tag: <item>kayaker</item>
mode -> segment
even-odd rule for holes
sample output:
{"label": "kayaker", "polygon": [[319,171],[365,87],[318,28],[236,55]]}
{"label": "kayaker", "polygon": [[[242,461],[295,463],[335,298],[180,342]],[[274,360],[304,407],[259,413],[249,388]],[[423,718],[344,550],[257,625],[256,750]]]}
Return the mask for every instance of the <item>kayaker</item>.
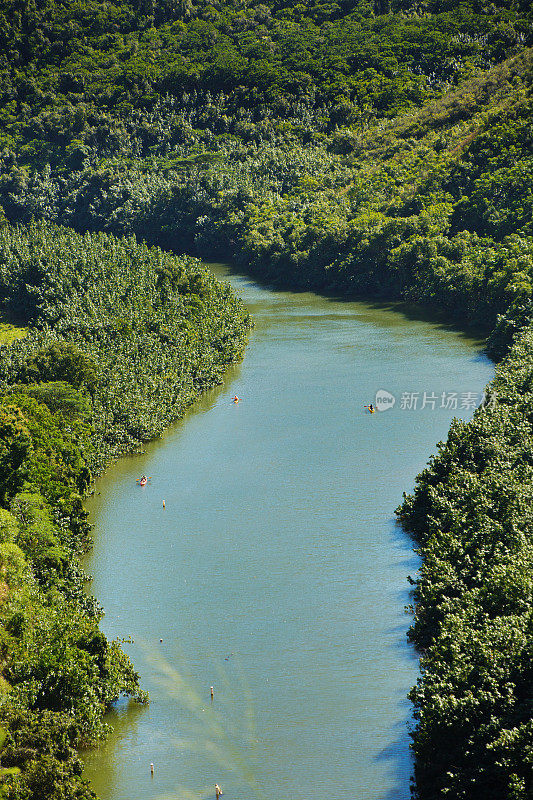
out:
{"label": "kayaker", "polygon": [[373,404],[371,403],[368,407],[370,413],[373,413],[375,409],[374,408]]}
{"label": "kayaker", "polygon": [[237,395],[235,395],[232,402],[234,403],[238,403],[240,399]]}

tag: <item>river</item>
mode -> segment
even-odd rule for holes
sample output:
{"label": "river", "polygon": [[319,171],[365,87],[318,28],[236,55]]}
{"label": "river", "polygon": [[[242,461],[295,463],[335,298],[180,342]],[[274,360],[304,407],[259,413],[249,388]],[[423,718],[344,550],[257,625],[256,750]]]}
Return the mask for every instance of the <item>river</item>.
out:
{"label": "river", "polygon": [[[413,319],[394,309],[271,290],[215,264],[216,275],[229,279],[254,316],[255,324],[243,364],[230,369],[223,386],[208,393],[181,422],[139,456],[125,458],[108,469],[89,504],[96,542],[85,567],[94,576],[91,589],[107,611],[101,626],[109,637],[131,636],[135,643],[125,645],[152,699],[146,708],[121,700],[108,718],[114,729],[106,745],[86,756],[86,775],[103,800],[199,800],[213,796],[216,782],[227,800],[408,800],[411,767],[407,731],[410,709],[406,696],[418,673],[417,657],[406,641],[410,596],[406,575],[415,575],[418,565],[412,542],[394,522],[393,511],[455,416],[468,418],[493,370],[475,341],[435,323]],[[394,406],[371,416],[364,409],[380,389],[394,397]],[[152,478],[142,489],[134,480],[144,472]],[[235,392],[243,399],[237,405],[229,402]]]}

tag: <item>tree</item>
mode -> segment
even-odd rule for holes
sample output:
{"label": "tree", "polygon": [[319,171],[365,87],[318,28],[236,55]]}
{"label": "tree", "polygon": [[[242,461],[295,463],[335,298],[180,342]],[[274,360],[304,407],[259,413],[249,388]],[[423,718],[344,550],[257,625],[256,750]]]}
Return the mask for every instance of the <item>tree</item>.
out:
{"label": "tree", "polygon": [[20,409],[14,406],[8,406],[0,409],[0,498],[4,501],[14,495],[22,483],[23,478],[21,471],[23,463],[31,448],[31,439],[26,420]]}

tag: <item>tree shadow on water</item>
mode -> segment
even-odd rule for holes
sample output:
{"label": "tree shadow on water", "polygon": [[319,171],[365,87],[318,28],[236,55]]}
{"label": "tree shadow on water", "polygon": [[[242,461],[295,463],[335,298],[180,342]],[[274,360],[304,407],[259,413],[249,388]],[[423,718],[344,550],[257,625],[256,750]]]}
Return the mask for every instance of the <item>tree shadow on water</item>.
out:
{"label": "tree shadow on water", "polygon": [[411,717],[411,705],[407,698],[403,698],[399,706],[405,706],[405,718],[393,724],[394,739],[374,757],[375,762],[384,763],[388,766],[389,780],[393,780],[393,785],[382,793],[377,795],[376,800],[410,800],[410,784],[413,771],[413,758],[409,748],[410,738],[408,732],[413,723]]}

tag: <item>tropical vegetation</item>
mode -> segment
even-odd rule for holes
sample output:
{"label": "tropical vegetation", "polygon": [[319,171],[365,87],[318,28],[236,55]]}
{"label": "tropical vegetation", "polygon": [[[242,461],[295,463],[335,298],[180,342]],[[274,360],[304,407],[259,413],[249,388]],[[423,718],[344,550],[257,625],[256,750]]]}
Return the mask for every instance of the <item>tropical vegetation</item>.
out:
{"label": "tropical vegetation", "polygon": [[[0,239],[2,457],[1,504],[6,514],[6,577],[1,609],[26,609],[76,667],[76,681],[65,665],[68,708],[57,702],[54,687],[34,690],[56,667],[45,643],[31,639],[35,627],[3,618],[4,725],[8,730],[1,761],[22,771],[7,778],[12,798],[85,797],[75,747],[100,735],[100,712],[119,691],[138,693],[137,679],[126,657],[111,643],[86,646],[100,611],[89,606],[75,560],[88,538],[80,497],[106,461],[158,433],[242,351],[248,320],[227,289],[218,287],[189,255],[224,256],[268,282],[362,298],[383,298],[423,303],[449,320],[486,329],[492,358],[504,359],[491,390],[493,400],[467,424],[454,424],[449,437],[400,509],[400,518],[419,543],[424,565],[414,583],[416,609],[411,638],[422,653],[422,676],[412,695],[414,706],[415,795],[421,800],[524,800],[532,795],[531,535],[527,504],[531,485],[530,393],[533,260],[533,11],[528,0],[317,0],[304,4],[291,0],[87,0],[0,0],[0,202],[5,213]],[[84,718],[79,697],[97,687]],[[184,255],[177,260],[153,245]],[[50,661],[32,660],[37,650]]]}
{"label": "tropical vegetation", "polygon": [[219,284],[195,258],[178,258],[129,239],[117,239],[106,234],[78,234],[71,230],[43,222],[0,230],[0,300],[5,316],[22,324],[26,335],[1,348],[0,379],[0,636],[1,695],[0,716],[7,731],[2,756],[10,798],[94,798],[82,777],[77,749],[97,743],[107,731],[101,717],[113,701],[123,694],[145,701],[137,675],[118,641],[109,642],[97,627],[103,611],[85,592],[85,577],[78,561],[91,542],[82,500],[96,474],[116,455],[138,448],[180,416],[197,395],[220,382],[226,367],[241,356],[250,320],[227,285]]}
{"label": "tropical vegetation", "polygon": [[477,410],[469,424],[455,420],[446,441],[417,480],[414,493],[406,497],[397,514],[418,542],[423,565],[414,585],[416,613],[409,635],[422,654],[421,677],[411,693],[417,725],[414,734],[416,789],[422,798],[505,798],[521,800],[531,797],[533,788],[533,662],[532,658],[533,490],[533,331],[530,327],[516,342],[487,390],[487,404]]}

